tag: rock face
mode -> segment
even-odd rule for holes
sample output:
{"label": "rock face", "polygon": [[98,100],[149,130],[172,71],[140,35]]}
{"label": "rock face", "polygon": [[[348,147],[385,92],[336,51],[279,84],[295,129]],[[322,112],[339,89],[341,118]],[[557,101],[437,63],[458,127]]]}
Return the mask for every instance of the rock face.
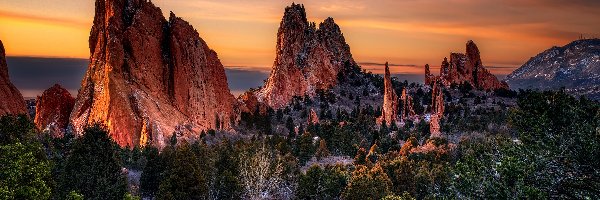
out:
{"label": "rock face", "polygon": [[314,96],[317,89],[328,89],[336,84],[338,72],[346,65],[354,65],[356,64],[351,55],[349,46],[347,45],[339,27],[332,18],[328,18],[320,24],[317,30],[315,23],[309,23],[306,17],[306,13],[303,5],[297,4],[293,4],[286,8],[277,35],[276,56],[271,73],[265,85],[257,94],[258,99],[275,109],[277,109],[288,104],[294,96],[303,96],[305,95]]}
{"label": "rock face", "polygon": [[432,99],[430,121],[430,129],[431,137],[441,137],[440,124],[440,120],[442,119],[444,111],[444,94],[442,90],[443,85],[438,81],[433,84],[432,95]]}
{"label": "rock face", "polygon": [[70,120],[76,133],[81,133],[86,125],[96,122],[104,123],[110,131],[110,135],[119,145],[132,147],[149,143],[159,147],[163,147],[172,134],[177,134],[178,138],[193,139],[198,136],[199,132],[206,129],[229,128],[233,115],[234,99],[229,90],[223,66],[214,51],[210,49],[190,24],[171,13],[168,22],[164,17],[161,10],[146,0],[97,0],[95,17],[89,41],[91,57],[89,66],[82,83]]}
{"label": "rock face", "polygon": [[9,78],[8,69],[5,57],[5,50],[2,41],[0,41],[0,116],[8,114],[26,114],[27,112],[25,102],[22,95],[19,91],[11,82]]}
{"label": "rock face", "polygon": [[527,89],[555,90],[564,87],[567,92],[578,96],[583,95],[600,101],[600,39],[586,39],[574,41],[562,47],[553,47],[533,57],[518,69],[507,76],[506,81],[512,88]]}
{"label": "rock face", "polygon": [[[446,57],[441,65],[439,78],[444,86],[449,86],[452,84],[461,84],[466,82],[470,84],[475,88],[483,90],[508,89],[508,84],[500,81],[492,74],[484,68],[480,57],[480,53],[476,44],[472,41],[468,41],[466,45],[466,54],[458,53],[451,53],[449,63]],[[430,70],[426,67],[425,82],[431,85],[434,81],[435,77],[431,77],[430,73],[426,73]]]}
{"label": "rock face", "polygon": [[416,115],[415,110],[414,112],[412,98],[407,92],[406,88],[403,88],[402,92],[401,99],[403,103],[402,114],[402,119],[403,121],[407,119],[411,118]]}
{"label": "rock face", "polygon": [[385,120],[385,124],[390,125],[398,121],[397,116],[398,118],[398,98],[392,85],[391,77],[387,61],[385,65],[384,86],[384,96],[382,110],[382,115],[377,121],[382,124]]}
{"label": "rock face", "polygon": [[44,91],[42,95],[37,97],[36,104],[36,112],[34,122],[37,128],[43,131],[47,131],[54,137],[61,137],[63,136],[69,122],[69,117],[74,105],[75,100],[68,91],[56,83],[54,86]]}

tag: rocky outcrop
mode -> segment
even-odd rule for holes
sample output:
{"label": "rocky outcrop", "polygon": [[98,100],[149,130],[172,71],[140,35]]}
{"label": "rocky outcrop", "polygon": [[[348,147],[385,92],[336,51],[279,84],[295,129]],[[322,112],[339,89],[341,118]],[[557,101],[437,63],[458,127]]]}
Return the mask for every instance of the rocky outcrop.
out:
{"label": "rocky outcrop", "polygon": [[[439,78],[444,86],[449,86],[452,84],[462,84],[466,82],[476,88],[483,90],[508,89],[508,84],[500,81],[483,66],[480,56],[479,49],[473,41],[468,41],[466,45],[466,54],[458,53],[451,53],[449,63],[446,57],[441,65]],[[435,78],[428,77],[427,69],[426,67],[426,83],[430,86]]]}
{"label": "rocky outcrop", "polygon": [[95,17],[89,41],[91,57],[88,69],[83,79],[70,120],[76,133],[81,133],[84,126],[97,122],[105,124],[109,130],[111,136],[119,145],[131,147],[148,143],[160,147],[164,146],[174,132],[181,139],[196,139],[201,130],[222,128],[229,129],[233,117],[234,99],[229,90],[223,66],[214,51],[210,49],[191,25],[172,13],[167,21],[159,8],[145,0],[97,0]]}
{"label": "rocky outcrop", "polygon": [[55,85],[43,92],[42,95],[37,97],[36,104],[36,109],[34,123],[39,130],[46,131],[53,137],[61,137],[63,136],[69,122],[69,117],[74,105],[75,100],[68,91],[56,83]]}
{"label": "rocky outcrop", "polygon": [[252,91],[247,91],[238,97],[240,112],[244,112],[252,114],[257,113],[265,115],[268,111],[268,106],[263,103],[264,102],[259,102],[254,91],[250,90]]}
{"label": "rocky outcrop", "polygon": [[19,91],[11,82],[9,78],[8,69],[5,57],[5,50],[2,41],[0,41],[0,116],[8,114],[27,114],[26,106],[23,97]]}
{"label": "rocky outcrop", "polygon": [[304,6],[299,4],[293,4],[286,8],[277,35],[276,56],[271,73],[265,85],[257,94],[258,99],[275,109],[281,108],[289,103],[294,96],[315,95],[317,89],[327,89],[333,86],[337,83],[337,76],[341,69],[346,65],[354,65],[356,64],[352,57],[350,50],[338,25],[330,17],[320,24],[317,30],[315,23],[308,23]]}
{"label": "rocky outcrop", "polygon": [[433,84],[432,95],[432,99],[430,119],[430,129],[431,137],[441,137],[440,124],[440,120],[442,119],[444,111],[444,94],[442,90],[443,85],[438,81],[437,81]]}
{"label": "rocky outcrop", "polygon": [[312,124],[318,124],[319,122],[319,118],[317,114],[314,109],[311,108],[309,113],[307,122],[309,125]]}
{"label": "rocky outcrop", "polygon": [[398,122],[398,98],[392,85],[391,77],[388,65],[387,61],[385,65],[384,84],[384,94],[382,110],[382,116],[376,120],[380,124],[384,122],[388,125]]}
{"label": "rocky outcrop", "polygon": [[409,119],[415,116],[416,114],[413,108],[413,104],[412,97],[407,93],[407,89],[405,88],[403,88],[401,98],[399,99],[401,99],[403,103],[402,114],[402,119],[403,121],[407,119]]}

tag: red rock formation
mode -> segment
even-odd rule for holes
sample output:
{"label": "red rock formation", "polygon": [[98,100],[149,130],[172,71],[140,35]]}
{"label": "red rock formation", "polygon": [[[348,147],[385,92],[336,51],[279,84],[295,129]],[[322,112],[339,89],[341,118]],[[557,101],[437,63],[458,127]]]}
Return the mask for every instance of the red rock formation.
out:
{"label": "red rock formation", "polygon": [[239,96],[238,98],[240,111],[243,112],[250,113],[254,113],[258,110],[259,114],[266,114],[268,110],[268,106],[261,102],[259,102],[254,91],[246,91],[246,92]]}
{"label": "red rock formation", "polygon": [[387,61],[385,65],[384,86],[384,99],[382,109],[382,115],[377,121],[380,125],[384,120],[388,126],[392,124],[398,122],[397,116],[398,118],[398,98],[392,85],[391,77]]}
{"label": "red rock formation", "polygon": [[428,85],[432,85],[435,80],[435,75],[431,74],[430,69],[430,67],[427,63],[425,66],[425,84]]}
{"label": "red rock formation", "polygon": [[403,103],[402,119],[403,121],[407,119],[411,118],[416,115],[415,110],[414,112],[412,98],[411,96],[407,94],[407,92],[406,88],[403,88],[402,92],[401,99]]}
{"label": "red rock formation", "polygon": [[63,136],[69,122],[69,117],[74,105],[75,100],[68,91],[56,83],[54,86],[44,91],[42,95],[37,97],[36,104],[36,112],[34,122],[36,126],[39,130],[48,131],[54,137],[61,137]]}
{"label": "red rock formation", "polygon": [[0,116],[8,114],[26,114],[27,112],[25,102],[22,95],[19,91],[11,82],[9,78],[8,69],[5,57],[5,50],[2,41],[0,41]]}
{"label": "red rock formation", "polygon": [[310,124],[318,124],[319,122],[319,118],[317,114],[314,110],[314,109],[311,108],[310,111],[310,113],[308,117],[307,123]]}
{"label": "red rock formation", "polygon": [[167,22],[160,9],[145,0],[97,0],[95,17],[90,37],[90,64],[82,83],[71,117],[71,122],[76,132],[80,133],[87,124],[98,122],[106,124],[111,136],[121,146],[145,145],[146,141],[161,148],[173,133],[184,139],[195,139],[201,130],[221,128],[229,128],[233,114],[234,99],[228,88],[224,69],[215,52],[209,48],[191,25],[172,14]]}
{"label": "red rock formation", "polygon": [[[456,53],[451,53],[449,63],[445,57],[440,70],[440,78],[443,84],[446,86],[453,84],[461,84],[466,82],[479,89],[486,90],[491,90],[503,88],[508,90],[508,84],[500,81],[492,74],[483,67],[478,48],[473,41],[468,41],[466,45],[466,54]],[[431,81],[427,82],[427,84],[432,85]]]}
{"label": "red rock formation", "polygon": [[443,116],[444,110],[444,95],[442,89],[443,85],[439,82],[436,81],[433,85],[432,94],[432,99],[430,121],[430,129],[431,137],[441,137],[440,125],[440,121]]}
{"label": "red rock formation", "polygon": [[330,18],[319,24],[318,30],[314,23],[309,23],[306,17],[306,13],[303,5],[293,4],[285,9],[285,13],[280,24],[277,36],[276,56],[271,74],[263,88],[257,93],[258,99],[275,109],[281,108],[289,103],[294,96],[303,96],[305,95],[314,96],[317,89],[327,89],[333,86],[337,83],[337,73],[347,64],[355,65],[350,50],[338,25]]}

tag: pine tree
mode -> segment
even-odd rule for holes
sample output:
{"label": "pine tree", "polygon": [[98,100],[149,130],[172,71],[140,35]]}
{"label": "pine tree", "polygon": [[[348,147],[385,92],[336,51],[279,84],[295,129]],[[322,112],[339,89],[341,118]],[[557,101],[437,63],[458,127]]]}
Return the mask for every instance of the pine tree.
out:
{"label": "pine tree", "polygon": [[117,149],[117,145],[108,135],[108,133],[103,126],[96,124],[84,129],[84,133],[82,137],[77,139],[74,145],[70,155],[67,159],[63,173],[60,182],[59,187],[62,191],[61,197],[66,197],[69,192],[76,191],[82,195],[87,199],[122,199],[126,191],[126,180],[121,171],[121,161]]}

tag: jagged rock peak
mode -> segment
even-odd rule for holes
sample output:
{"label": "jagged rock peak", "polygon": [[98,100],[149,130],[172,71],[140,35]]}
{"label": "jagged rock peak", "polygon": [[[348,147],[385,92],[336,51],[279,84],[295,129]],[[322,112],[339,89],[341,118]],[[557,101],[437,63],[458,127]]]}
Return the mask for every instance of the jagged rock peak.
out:
{"label": "jagged rock peak", "polygon": [[429,86],[433,83],[432,79],[440,79],[443,85],[448,86],[452,84],[462,84],[466,82],[479,89],[485,90],[508,89],[508,85],[504,82],[500,81],[483,66],[481,59],[480,52],[476,44],[470,39],[466,44],[466,53],[451,53],[449,63],[446,57],[441,65],[439,77],[430,77],[428,82],[426,77],[426,82]]}
{"label": "jagged rock peak", "polygon": [[229,90],[223,66],[217,55],[200,37],[197,31],[188,23],[171,12],[168,22],[163,15],[161,10],[149,1],[143,0],[97,0],[95,17],[90,36],[90,64],[82,83],[70,120],[76,133],[80,133],[86,125],[95,122],[105,123],[111,135],[119,145],[131,147],[148,143],[162,147],[174,132],[183,140],[191,140],[196,138],[202,129],[228,129],[234,116],[233,109],[234,99]]}
{"label": "jagged rock peak", "polygon": [[281,108],[289,103],[294,96],[315,95],[315,91],[319,89],[327,89],[333,86],[337,83],[337,73],[346,65],[355,65],[350,50],[338,25],[330,18],[319,24],[319,29],[317,29],[315,23],[307,21],[305,9],[303,5],[299,4],[293,4],[290,6],[286,7],[277,35],[276,55],[272,71],[264,87],[256,93],[258,100],[275,109]]}
{"label": "jagged rock peak", "polygon": [[34,122],[37,128],[40,130],[49,132],[52,137],[62,137],[67,128],[69,121],[70,114],[74,106],[75,100],[68,91],[58,84],[56,84],[43,92],[42,95],[37,97],[36,104],[36,112]]}
{"label": "jagged rock peak", "polygon": [[8,67],[6,62],[4,45],[0,39],[0,116],[8,114],[26,114],[27,112],[25,102],[19,90],[14,86],[10,80],[8,72]]}

